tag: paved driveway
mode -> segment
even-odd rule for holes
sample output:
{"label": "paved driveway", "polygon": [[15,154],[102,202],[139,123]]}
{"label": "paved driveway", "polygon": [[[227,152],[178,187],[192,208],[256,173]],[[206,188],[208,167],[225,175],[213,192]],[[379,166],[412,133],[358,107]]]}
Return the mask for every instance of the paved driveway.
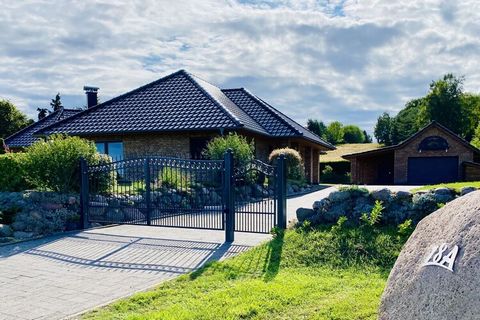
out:
{"label": "paved driveway", "polygon": [[[325,188],[315,192],[307,194],[302,196],[294,197],[287,199],[287,221],[291,221],[296,218],[296,209],[301,207],[306,208],[312,208],[313,203],[324,198],[328,197],[329,194],[334,191],[337,190],[337,186],[325,186]],[[390,189],[392,191],[407,191],[420,186],[411,186],[397,185],[393,186],[377,185],[370,185],[366,186],[360,186],[368,189],[369,190],[376,190],[386,188]]]}
{"label": "paved driveway", "polygon": [[191,271],[214,259],[220,260],[232,256],[268,239],[269,235],[236,233],[236,241],[230,245],[224,243],[224,231],[218,231],[122,225],[118,226],[91,230],[0,247],[0,319],[61,319],[151,287],[163,281]]}

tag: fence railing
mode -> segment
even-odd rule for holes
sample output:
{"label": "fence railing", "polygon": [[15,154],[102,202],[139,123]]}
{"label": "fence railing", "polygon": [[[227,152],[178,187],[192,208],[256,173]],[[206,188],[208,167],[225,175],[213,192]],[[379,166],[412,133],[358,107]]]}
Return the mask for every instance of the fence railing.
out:
{"label": "fence railing", "polygon": [[286,173],[285,156],[280,156],[274,166],[256,160],[235,166],[233,154],[229,149],[224,155],[223,160],[195,160],[156,156],[116,161],[96,165],[88,164],[85,160],[81,160],[81,209],[83,226],[86,228],[93,223],[108,224],[128,224],[224,230],[226,241],[234,241],[234,231],[269,233],[273,227],[286,228]]}

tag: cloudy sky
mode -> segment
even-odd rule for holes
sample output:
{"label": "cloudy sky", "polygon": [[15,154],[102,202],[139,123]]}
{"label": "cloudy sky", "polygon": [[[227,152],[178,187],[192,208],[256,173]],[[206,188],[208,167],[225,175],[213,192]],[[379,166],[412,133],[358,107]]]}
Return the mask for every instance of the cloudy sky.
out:
{"label": "cloudy sky", "polygon": [[0,98],[8,99],[31,117],[36,117],[36,107],[48,105],[50,99],[59,91],[62,95],[63,104],[68,107],[85,106],[83,84],[100,86],[100,99],[104,101],[180,69],[185,69],[221,87],[246,87],[301,123],[305,123],[308,118],[318,118],[328,123],[335,120],[356,124],[371,131],[378,115],[384,111],[395,113],[410,99],[424,95],[430,82],[448,72],[466,76],[465,90],[480,92],[480,1],[414,1],[410,0],[362,1],[273,1],[235,0],[162,1],[22,1],[0,0]]}

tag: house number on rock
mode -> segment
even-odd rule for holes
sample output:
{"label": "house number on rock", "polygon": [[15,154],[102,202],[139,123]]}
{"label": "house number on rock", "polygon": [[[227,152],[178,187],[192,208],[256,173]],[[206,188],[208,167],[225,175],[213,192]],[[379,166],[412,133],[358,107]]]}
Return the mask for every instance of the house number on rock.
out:
{"label": "house number on rock", "polygon": [[453,268],[456,257],[459,249],[456,244],[451,251],[447,252],[448,246],[445,242],[439,246],[435,246],[432,251],[429,255],[424,265],[422,266],[438,266],[446,269],[453,272]]}

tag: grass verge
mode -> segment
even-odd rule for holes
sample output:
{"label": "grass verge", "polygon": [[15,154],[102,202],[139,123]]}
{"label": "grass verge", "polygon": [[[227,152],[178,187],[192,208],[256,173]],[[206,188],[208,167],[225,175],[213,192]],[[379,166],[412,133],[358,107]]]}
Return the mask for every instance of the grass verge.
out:
{"label": "grass verge", "polygon": [[406,238],[397,234],[394,229],[350,228],[341,224],[312,229],[308,226],[278,234],[273,240],[223,262],[214,262],[194,272],[164,283],[151,291],[140,293],[84,315],[84,319],[285,319],[376,319],[380,298],[389,272]]}
{"label": "grass verge", "polygon": [[426,191],[438,188],[450,188],[455,190],[458,192],[464,187],[473,187],[480,188],[480,181],[474,181],[470,182],[465,182],[445,183],[433,185],[428,185],[416,188],[412,190],[413,192],[418,191]]}

